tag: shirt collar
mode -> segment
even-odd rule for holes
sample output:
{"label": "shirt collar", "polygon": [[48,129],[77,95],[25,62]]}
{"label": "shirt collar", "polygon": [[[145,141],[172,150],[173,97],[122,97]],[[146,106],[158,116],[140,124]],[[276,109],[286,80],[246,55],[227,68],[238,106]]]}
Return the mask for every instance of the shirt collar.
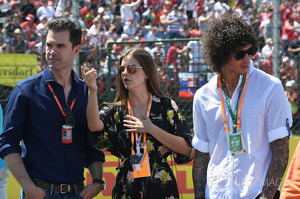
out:
{"label": "shirt collar", "polygon": [[[49,67],[47,67],[42,73],[44,83],[51,82],[55,82],[55,80],[53,76],[50,71]],[[77,84],[79,84],[80,81],[77,75],[73,69],[72,69],[71,73],[72,79],[72,85],[74,85],[74,83]]]}

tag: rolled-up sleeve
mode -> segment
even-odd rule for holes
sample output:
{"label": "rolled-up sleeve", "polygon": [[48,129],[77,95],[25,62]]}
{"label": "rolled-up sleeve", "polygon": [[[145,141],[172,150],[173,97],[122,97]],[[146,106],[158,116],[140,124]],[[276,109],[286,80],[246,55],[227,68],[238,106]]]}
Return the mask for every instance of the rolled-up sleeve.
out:
{"label": "rolled-up sleeve", "polygon": [[17,85],[12,91],[9,97],[8,96],[8,101],[6,107],[6,111],[4,123],[3,132],[0,137],[0,157],[3,158],[7,155],[11,153],[21,153],[20,141],[21,141],[25,133],[24,125],[26,122],[28,118],[26,118],[27,114],[26,114],[28,107],[26,107],[26,100],[29,100],[22,94],[22,90]]}
{"label": "rolled-up sleeve", "polygon": [[206,127],[202,113],[201,107],[200,100],[199,92],[196,92],[193,103],[193,118],[194,132],[194,136],[192,142],[192,146],[199,151],[200,151],[204,153],[209,153],[209,141],[207,136],[206,133],[207,132],[205,128]]}

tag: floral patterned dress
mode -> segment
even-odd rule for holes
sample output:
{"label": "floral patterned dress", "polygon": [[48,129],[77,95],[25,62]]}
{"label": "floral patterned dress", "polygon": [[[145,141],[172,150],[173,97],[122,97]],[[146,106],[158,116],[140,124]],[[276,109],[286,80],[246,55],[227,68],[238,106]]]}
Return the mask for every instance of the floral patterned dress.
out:
{"label": "floral patterned dress", "polygon": [[[137,198],[152,199],[179,198],[176,180],[174,175],[167,161],[168,155],[173,155],[174,159],[177,164],[184,164],[190,162],[191,158],[174,152],[165,147],[157,140],[149,134],[146,134],[147,147],[150,163],[151,177],[133,178],[132,165],[130,161],[131,149],[131,132],[126,132],[126,128],[123,125],[123,120],[128,113],[127,107],[122,107],[107,105],[100,111],[100,117],[103,121],[105,126],[103,132],[91,132],[90,143],[97,149],[101,151],[110,151],[112,154],[121,159],[121,163],[117,168],[118,172],[112,192],[112,198],[139,199]],[[150,118],[152,123],[172,134],[183,137],[190,146],[193,135],[192,136],[185,119],[174,101],[168,98],[162,97],[157,97],[153,95],[150,113]]]}

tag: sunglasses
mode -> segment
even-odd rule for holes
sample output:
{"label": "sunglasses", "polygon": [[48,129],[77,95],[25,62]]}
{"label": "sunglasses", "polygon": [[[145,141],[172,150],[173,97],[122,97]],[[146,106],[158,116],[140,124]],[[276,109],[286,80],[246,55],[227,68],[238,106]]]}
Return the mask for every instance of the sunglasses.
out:
{"label": "sunglasses", "polygon": [[121,65],[118,66],[118,69],[122,74],[125,70],[126,68],[129,74],[133,74],[136,73],[137,69],[142,69],[144,68],[135,64],[130,64],[126,67]]}
{"label": "sunglasses", "polygon": [[62,107],[63,111],[67,116],[66,121],[66,125],[74,127],[75,123],[75,120],[71,112],[71,110],[69,106],[66,105]]}
{"label": "sunglasses", "polygon": [[250,58],[252,58],[256,52],[255,48],[254,47],[250,47],[248,50],[244,51],[238,51],[234,53],[236,61],[237,60],[241,60],[245,57],[246,53],[247,53]]}

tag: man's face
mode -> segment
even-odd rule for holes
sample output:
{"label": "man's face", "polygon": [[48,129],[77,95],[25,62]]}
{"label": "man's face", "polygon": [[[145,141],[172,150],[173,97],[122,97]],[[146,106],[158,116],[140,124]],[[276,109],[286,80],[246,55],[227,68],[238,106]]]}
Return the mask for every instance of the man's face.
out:
{"label": "man's face", "polygon": [[58,32],[54,32],[51,30],[49,30],[46,40],[46,59],[48,63],[50,70],[56,70],[71,69],[72,67],[75,56],[79,53],[80,49],[80,45],[76,46],[77,47],[72,48],[72,44],[69,40],[70,36],[70,32],[68,31]]}
{"label": "man's face", "polygon": [[230,73],[233,74],[239,74],[237,75],[245,74],[248,72],[250,60],[251,60],[251,56],[246,53],[245,54],[243,58],[239,60],[236,59],[236,54],[237,54],[242,51],[246,51],[250,49],[251,47],[251,45],[247,45],[247,46],[240,49],[235,53],[231,53],[230,57],[227,63],[223,66],[223,70],[225,70]]}

